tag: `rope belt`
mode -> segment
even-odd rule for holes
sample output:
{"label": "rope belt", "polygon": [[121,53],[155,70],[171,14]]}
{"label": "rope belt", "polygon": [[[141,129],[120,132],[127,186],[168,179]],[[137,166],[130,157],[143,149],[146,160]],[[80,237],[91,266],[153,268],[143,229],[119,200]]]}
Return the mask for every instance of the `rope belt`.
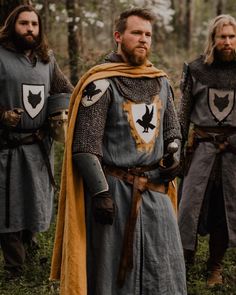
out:
{"label": "rope belt", "polygon": [[132,201],[131,208],[128,219],[126,223],[123,244],[121,257],[117,281],[119,287],[122,288],[124,284],[127,272],[131,271],[133,267],[133,249],[134,233],[137,219],[142,200],[142,191],[150,190],[163,193],[167,193],[168,187],[164,184],[156,184],[149,181],[147,177],[143,176],[143,172],[153,170],[153,168],[149,166],[145,167],[140,167],[128,169],[124,170],[116,167],[110,167],[105,166],[104,170],[106,174],[116,177],[122,180],[127,183],[131,184],[133,188],[132,197]]}
{"label": "rope belt", "polygon": [[10,183],[11,167],[12,153],[12,149],[16,148],[22,145],[25,145],[38,144],[38,145],[43,156],[48,173],[50,181],[53,187],[55,187],[56,186],[52,171],[50,162],[48,154],[43,142],[43,138],[45,137],[45,133],[42,129],[38,129],[37,131],[33,133],[22,138],[10,138],[9,139],[8,134],[4,134],[4,141],[0,143],[0,150],[5,149],[9,149],[8,154],[6,172],[6,195],[5,218],[5,225],[8,229],[10,226]]}

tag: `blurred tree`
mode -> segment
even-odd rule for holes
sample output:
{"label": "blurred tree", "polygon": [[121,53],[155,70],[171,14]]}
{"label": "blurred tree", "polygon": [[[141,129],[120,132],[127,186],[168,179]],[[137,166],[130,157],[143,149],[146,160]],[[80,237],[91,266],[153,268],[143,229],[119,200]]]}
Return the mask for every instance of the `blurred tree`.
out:
{"label": "blurred tree", "polygon": [[7,17],[12,10],[16,7],[21,4],[32,4],[32,1],[16,0],[0,0],[0,25],[1,27],[4,23]]}
{"label": "blurred tree", "polygon": [[217,1],[216,10],[216,14],[219,15],[223,13],[223,3],[224,5],[223,0],[219,0]]}
{"label": "blurred tree", "polygon": [[185,49],[189,51],[191,47],[192,28],[193,20],[193,0],[186,0],[186,7],[185,24],[185,32],[184,37],[185,35],[185,39],[184,46],[185,44]]}
{"label": "blurred tree", "polygon": [[77,34],[77,31],[78,27],[76,22],[76,18],[77,12],[76,13],[78,1],[72,0],[66,0],[66,5],[68,16],[68,51],[69,55],[70,75],[70,79],[72,84],[75,86],[78,81],[78,55],[79,57],[78,48],[79,42]]}
{"label": "blurred tree", "polygon": [[43,9],[42,13],[43,25],[45,34],[48,35],[49,31],[49,0],[44,0],[43,3]]}
{"label": "blurred tree", "polygon": [[184,34],[185,22],[184,24],[185,18],[184,16],[185,12],[185,5],[184,0],[172,0],[171,2],[171,6],[173,10],[175,13],[173,18],[173,22],[174,30],[176,38],[176,44],[179,48],[183,48],[184,38]]}

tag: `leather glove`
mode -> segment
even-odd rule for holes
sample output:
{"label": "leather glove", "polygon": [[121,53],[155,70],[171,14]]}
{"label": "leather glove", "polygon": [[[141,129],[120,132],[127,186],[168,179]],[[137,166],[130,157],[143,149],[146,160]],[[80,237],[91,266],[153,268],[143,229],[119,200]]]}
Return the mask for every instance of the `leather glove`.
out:
{"label": "leather glove", "polygon": [[163,163],[164,164],[159,166],[159,170],[160,176],[163,182],[169,182],[173,180],[179,175],[181,168],[179,161],[177,161],[174,157],[170,157],[172,158],[167,160],[169,161],[165,161],[165,158],[163,162]]}
{"label": "leather glove", "polygon": [[112,199],[112,197],[108,190],[107,192],[103,192],[93,196],[92,201],[92,208],[95,221],[101,224],[105,225],[107,224],[112,225],[114,220],[115,214],[115,205]]}
{"label": "leather glove", "polygon": [[2,112],[1,120],[4,125],[8,127],[16,127],[19,122],[21,118],[21,114],[24,112],[23,109],[19,108],[15,108],[12,110],[6,110]]}

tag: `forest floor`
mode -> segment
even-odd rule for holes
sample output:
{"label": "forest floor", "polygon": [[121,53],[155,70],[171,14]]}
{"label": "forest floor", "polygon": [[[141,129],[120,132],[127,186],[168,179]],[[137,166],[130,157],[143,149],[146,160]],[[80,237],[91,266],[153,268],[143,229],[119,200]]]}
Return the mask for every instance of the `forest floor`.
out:
{"label": "forest floor", "polygon": [[[59,294],[59,283],[49,281],[50,266],[53,243],[54,231],[54,224],[48,232],[37,235],[40,248],[32,261],[28,261],[25,267],[23,275],[20,279],[14,281],[6,282],[4,279],[3,260],[1,256],[0,260],[0,295],[54,295]],[[189,273],[187,285],[188,289],[188,295],[236,295],[236,249],[229,249],[224,260],[224,269],[223,273],[224,281],[224,285],[212,288],[208,288],[206,285],[206,264],[208,253],[207,238],[199,238],[199,245],[195,264]]]}

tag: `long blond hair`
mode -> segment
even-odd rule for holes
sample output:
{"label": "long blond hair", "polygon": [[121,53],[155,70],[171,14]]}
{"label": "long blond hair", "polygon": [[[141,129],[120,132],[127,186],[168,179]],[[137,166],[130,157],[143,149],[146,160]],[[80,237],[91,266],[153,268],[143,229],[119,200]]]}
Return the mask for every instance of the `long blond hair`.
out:
{"label": "long blond hair", "polygon": [[204,53],[205,57],[204,63],[208,64],[212,64],[214,60],[215,46],[215,38],[216,30],[221,29],[225,26],[227,25],[231,25],[234,29],[236,33],[236,22],[235,18],[230,15],[225,14],[221,14],[212,20],[209,26],[208,31],[208,35],[205,49]]}

